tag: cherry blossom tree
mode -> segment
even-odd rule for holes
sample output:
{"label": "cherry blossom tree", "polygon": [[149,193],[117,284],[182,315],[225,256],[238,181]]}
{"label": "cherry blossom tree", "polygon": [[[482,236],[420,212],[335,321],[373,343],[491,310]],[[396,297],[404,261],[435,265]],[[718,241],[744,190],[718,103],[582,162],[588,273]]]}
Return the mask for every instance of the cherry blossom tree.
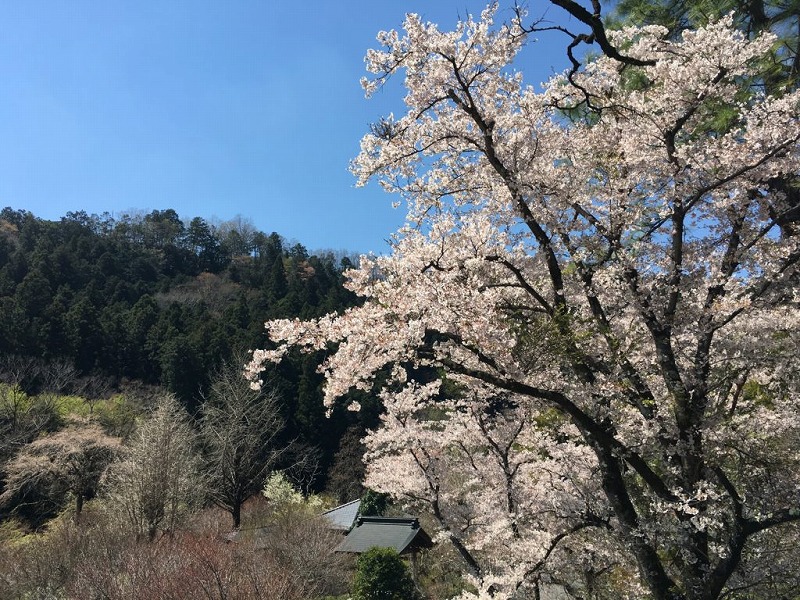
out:
{"label": "cherry blossom tree", "polygon": [[67,494],[71,493],[74,497],[75,517],[79,518],[86,499],[94,496],[99,486],[100,479],[121,448],[121,439],[106,435],[98,425],[89,422],[83,423],[78,422],[52,434],[45,435],[22,447],[21,451],[3,468],[7,473],[4,492],[0,496],[0,506],[6,501],[12,501],[25,506],[29,501],[38,512],[47,515],[61,507]]}
{"label": "cherry blossom tree", "polygon": [[[535,597],[545,583],[579,586],[587,594],[615,585],[614,598],[710,599],[798,585],[796,573],[774,570],[800,519],[800,422],[798,418],[798,238],[780,231],[791,205],[774,180],[796,176],[800,163],[799,93],[765,94],[757,81],[774,37],[766,33],[748,40],[728,17],[673,39],[661,26],[604,30],[596,0],[593,14],[570,0],[553,0],[593,29],[570,44],[571,68],[536,91],[513,66],[535,28],[519,10],[508,23],[495,23],[495,7],[447,32],[411,14],[403,30],[379,33],[382,50],[369,50],[364,88],[370,96],[392,77],[404,73],[406,113],[384,118],[365,136],[352,168],[361,185],[374,180],[408,204],[407,224],[395,237],[390,256],[362,257],[360,267],[348,273],[350,288],[365,298],[364,305],[312,321],[267,322],[273,349],[255,351],[248,371],[256,386],[264,361],[278,361],[292,347],[332,350],[323,365],[328,403],[354,387],[365,390],[382,381],[383,425],[367,437],[368,486],[425,507],[464,559],[473,588],[463,598]],[[597,41],[603,54],[581,66],[572,53],[579,41]]]}

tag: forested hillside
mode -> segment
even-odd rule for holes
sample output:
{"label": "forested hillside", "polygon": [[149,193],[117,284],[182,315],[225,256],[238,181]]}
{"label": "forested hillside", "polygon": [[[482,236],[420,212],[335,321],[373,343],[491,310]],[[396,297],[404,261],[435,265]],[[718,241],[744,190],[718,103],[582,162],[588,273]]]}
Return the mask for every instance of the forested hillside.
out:
{"label": "forested hillside", "polygon": [[[19,385],[25,393],[37,394],[45,384],[49,365],[68,366],[71,381],[62,384],[62,391],[107,395],[140,385],[158,386],[173,394],[193,416],[208,393],[212,373],[235,352],[263,346],[263,322],[277,317],[315,317],[353,305],[357,298],[341,286],[343,270],[353,265],[350,258],[329,252],[312,255],[300,244],[289,245],[279,234],[259,232],[244,218],[213,224],[199,217],[186,218],[169,209],[118,217],[69,212],[59,221],[46,221],[24,210],[3,209],[0,213],[0,352],[5,366],[0,371],[4,383]],[[342,437],[355,447],[363,424],[372,417],[339,410],[326,422],[316,367],[321,357],[298,355],[265,375],[270,388],[276,391],[285,427],[281,434],[285,443],[294,442],[317,456],[318,467],[309,487],[323,489]],[[336,472],[333,478],[349,490],[351,476]],[[344,448],[352,464],[341,469],[358,469],[358,456]],[[10,366],[26,363],[26,369]]]}

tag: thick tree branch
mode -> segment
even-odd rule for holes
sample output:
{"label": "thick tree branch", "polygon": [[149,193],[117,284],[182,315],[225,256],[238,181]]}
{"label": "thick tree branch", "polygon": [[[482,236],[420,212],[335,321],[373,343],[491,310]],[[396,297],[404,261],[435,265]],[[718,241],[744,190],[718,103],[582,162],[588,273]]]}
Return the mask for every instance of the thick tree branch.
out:
{"label": "thick tree branch", "polygon": [[525,573],[522,579],[516,584],[516,590],[521,587],[542,569],[547,562],[552,553],[556,550],[561,541],[585,529],[592,527],[600,527],[610,529],[609,523],[605,520],[601,519],[595,515],[589,514],[585,520],[575,525],[569,529],[554,536],[551,540],[542,558],[530,568]]}
{"label": "thick tree branch", "polygon": [[660,478],[638,454],[623,444],[611,434],[597,421],[582,410],[564,394],[556,391],[534,387],[505,376],[468,368],[458,363],[444,359],[439,359],[442,365],[453,372],[465,375],[492,385],[499,389],[545,401],[569,417],[583,434],[592,447],[602,449],[604,458],[616,460],[617,456],[629,464],[656,495],[665,500],[676,501],[677,497]]}
{"label": "thick tree branch", "polygon": [[592,33],[583,40],[589,43],[596,42],[605,55],[624,64],[636,66],[648,66],[656,64],[654,60],[642,60],[623,55],[610,42],[607,37],[605,27],[600,17],[601,7],[599,0],[592,0],[594,13],[591,13],[582,6],[573,0],[549,0],[554,4],[562,8],[574,17],[591,28]]}

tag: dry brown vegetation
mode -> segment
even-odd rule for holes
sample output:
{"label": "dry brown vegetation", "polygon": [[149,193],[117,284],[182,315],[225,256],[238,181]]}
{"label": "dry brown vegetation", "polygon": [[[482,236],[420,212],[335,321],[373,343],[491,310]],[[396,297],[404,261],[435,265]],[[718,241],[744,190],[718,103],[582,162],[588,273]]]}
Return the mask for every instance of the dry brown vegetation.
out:
{"label": "dry brown vegetation", "polygon": [[267,538],[267,543],[256,543],[256,538],[244,536],[235,542],[229,542],[224,534],[228,519],[223,511],[209,510],[198,514],[186,528],[148,542],[129,533],[101,503],[89,503],[79,524],[67,514],[51,523],[46,532],[15,537],[7,526],[0,548],[0,598],[35,598],[131,600],[176,600],[186,598],[217,600],[299,600],[343,593],[347,589],[349,576],[344,564],[348,559],[333,553],[335,535],[314,519],[296,517],[272,524],[275,535]]}

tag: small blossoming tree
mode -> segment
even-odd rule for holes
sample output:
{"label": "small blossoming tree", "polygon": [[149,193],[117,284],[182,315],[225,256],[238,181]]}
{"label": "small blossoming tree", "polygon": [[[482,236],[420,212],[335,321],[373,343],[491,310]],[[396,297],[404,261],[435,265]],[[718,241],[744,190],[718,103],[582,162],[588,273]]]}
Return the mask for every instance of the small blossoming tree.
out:
{"label": "small blossoming tree", "polygon": [[[790,569],[776,573],[800,515],[800,421],[798,411],[798,237],[781,230],[792,207],[774,181],[791,179],[800,169],[798,92],[769,96],[758,92],[760,60],[774,41],[770,34],[747,40],[726,18],[672,40],[657,26],[606,32],[598,18],[569,0],[556,0],[593,29],[581,39],[598,41],[604,55],[534,90],[512,66],[532,31],[520,13],[507,24],[494,24],[494,8],[448,32],[409,14],[404,32],[381,32],[382,49],[368,52],[365,88],[370,95],[389,77],[405,72],[407,113],[374,125],[352,167],[361,184],[373,179],[408,202],[408,219],[388,256],[366,258],[349,275],[349,287],[366,299],[363,306],[313,321],[276,321],[266,324],[276,349],[255,352],[248,372],[255,382],[264,361],[278,361],[292,345],[312,351],[336,345],[323,366],[329,403],[351,388],[370,389],[379,373],[385,410],[382,427],[367,436],[368,486],[427,508],[439,524],[439,539],[450,541],[462,556],[478,596],[508,599],[545,583],[615,585],[617,597],[711,599],[761,585],[768,591],[797,577]],[[436,378],[409,375],[435,372]]]}

